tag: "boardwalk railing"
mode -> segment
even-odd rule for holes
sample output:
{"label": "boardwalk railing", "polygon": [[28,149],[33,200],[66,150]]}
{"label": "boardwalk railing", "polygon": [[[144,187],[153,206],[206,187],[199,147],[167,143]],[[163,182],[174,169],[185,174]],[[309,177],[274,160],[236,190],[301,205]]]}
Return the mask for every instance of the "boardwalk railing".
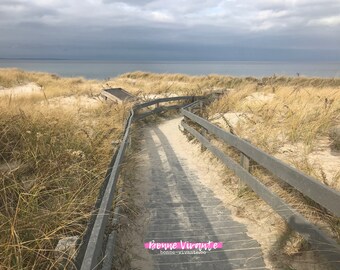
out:
{"label": "boardwalk railing", "polygon": [[[202,108],[202,102],[200,101],[191,104],[181,109],[184,118],[181,124],[185,130],[195,137],[198,141],[218,158],[230,169],[260,197],[276,211],[280,216],[286,220],[290,227],[300,233],[318,252],[326,257],[330,263],[334,265],[336,269],[340,269],[340,248],[339,244],[324,233],[283,200],[249,172],[244,164],[240,164],[227,155],[211,143],[207,137],[207,133],[214,135],[215,137],[238,150],[241,154],[241,162],[250,159],[265,168],[274,175],[293,187],[326,209],[337,217],[340,217],[340,193],[332,189],[313,178],[268,154],[246,141],[222,129],[203,118],[192,112],[192,110],[198,107]],[[197,127],[204,132],[199,132],[193,126]]]}
{"label": "boardwalk railing", "polygon": [[[130,131],[133,120],[138,120],[159,112],[170,109],[175,109],[183,107],[183,105],[176,105],[160,106],[160,103],[179,102],[192,102],[202,97],[192,96],[178,96],[180,97],[162,98],[135,105],[131,110],[129,115],[126,121],[123,138],[118,149],[114,155],[108,168],[105,179],[100,190],[97,201],[94,207],[94,212],[91,218],[86,231],[82,239],[75,261],[75,265],[78,269],[85,270],[100,269],[104,258],[103,254],[106,248],[105,245],[105,232],[110,217],[117,180],[119,176],[121,166],[124,156],[126,148],[129,143],[129,139]],[[139,111],[156,104],[156,108],[150,111],[139,113]],[[111,256],[111,258],[105,258],[107,266],[112,259],[113,254],[107,254],[107,256]]]}
{"label": "boardwalk railing", "polygon": [[166,103],[170,102],[179,101],[193,102],[197,99],[201,99],[203,97],[195,96],[179,96],[177,97],[170,97],[157,99],[147,102],[136,105],[134,108],[135,111],[138,111],[142,109],[147,108],[154,105],[157,107],[153,109],[153,110],[138,114],[134,119],[138,120],[142,119],[150,115],[164,111],[175,109],[179,109],[183,107],[183,105],[177,105],[179,104],[174,105],[160,106],[160,103]]}

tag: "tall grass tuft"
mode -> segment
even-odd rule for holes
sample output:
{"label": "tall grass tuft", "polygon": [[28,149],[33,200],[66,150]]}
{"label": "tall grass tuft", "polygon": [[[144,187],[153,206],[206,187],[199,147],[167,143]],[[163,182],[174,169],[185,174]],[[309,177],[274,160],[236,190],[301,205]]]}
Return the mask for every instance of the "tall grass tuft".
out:
{"label": "tall grass tuft", "polygon": [[[74,95],[83,95],[83,90],[88,88],[91,83],[85,80],[56,78],[52,75],[26,73],[16,70],[0,71],[0,85],[11,86],[35,81],[45,84],[47,97],[42,99],[29,96],[12,99],[10,104],[8,98],[1,98],[0,103],[0,269],[62,269],[66,266],[60,264],[59,255],[54,251],[59,240],[65,237],[74,236],[80,237],[84,232],[98,194],[99,188],[104,178],[109,161],[114,149],[111,142],[120,138],[128,107],[124,105],[110,105],[98,102],[97,106],[85,107],[78,104],[70,104],[67,108],[45,102],[56,96],[64,97],[70,95],[69,91]],[[69,85],[75,85],[74,89],[69,89]],[[65,80],[65,84],[60,82]]]}

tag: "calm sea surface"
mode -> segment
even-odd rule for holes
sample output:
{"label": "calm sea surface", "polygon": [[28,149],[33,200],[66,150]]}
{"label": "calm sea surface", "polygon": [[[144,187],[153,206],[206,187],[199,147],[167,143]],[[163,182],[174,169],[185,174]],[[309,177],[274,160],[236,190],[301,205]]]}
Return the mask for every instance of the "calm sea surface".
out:
{"label": "calm sea surface", "polygon": [[62,60],[0,60],[0,67],[15,67],[29,71],[42,71],[70,77],[81,76],[88,78],[99,79],[104,79],[117,76],[124,73],[136,71],[140,71],[162,73],[182,73],[190,75],[198,75],[217,74],[237,76],[250,76],[259,77],[270,76],[274,74],[281,75],[296,76],[298,72],[301,76],[320,77],[340,77],[340,62],[251,62],[219,61],[214,62],[206,61],[188,62],[190,61],[174,61],[128,62],[106,61],[84,61]]}

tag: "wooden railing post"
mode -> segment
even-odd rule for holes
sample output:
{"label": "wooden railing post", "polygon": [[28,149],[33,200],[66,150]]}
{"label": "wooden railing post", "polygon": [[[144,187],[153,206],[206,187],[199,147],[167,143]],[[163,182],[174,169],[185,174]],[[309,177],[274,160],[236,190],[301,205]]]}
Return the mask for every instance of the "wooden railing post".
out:
{"label": "wooden railing post", "polygon": [[200,101],[199,102],[200,113],[202,116],[203,110],[203,101],[202,100]]}
{"label": "wooden railing post", "polygon": [[[204,128],[202,128],[201,135],[205,137],[207,139],[208,139],[207,137],[207,133],[208,134],[206,129]],[[202,143],[201,145],[201,150],[200,148],[201,152],[202,152],[206,150],[206,148]]]}
{"label": "wooden railing post", "polygon": [[[240,159],[240,165],[248,172],[250,172],[250,161],[249,157],[245,155],[245,154],[241,152]],[[241,191],[245,189],[247,187],[245,183],[240,179],[239,180],[239,191]]]}
{"label": "wooden railing post", "polygon": [[249,156],[248,158],[245,154],[241,153],[241,160],[240,162],[241,166],[249,172],[250,172],[250,161]]}

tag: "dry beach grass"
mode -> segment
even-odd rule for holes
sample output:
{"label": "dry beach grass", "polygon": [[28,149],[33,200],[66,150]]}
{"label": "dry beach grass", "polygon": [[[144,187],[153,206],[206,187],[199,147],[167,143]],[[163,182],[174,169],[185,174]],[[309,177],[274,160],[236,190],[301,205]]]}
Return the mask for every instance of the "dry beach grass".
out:
{"label": "dry beach grass", "polygon": [[[216,75],[202,76],[189,76],[178,74],[155,74],[139,72],[131,73],[105,81],[89,81],[82,78],[64,78],[44,73],[26,72],[15,69],[0,69],[0,92],[15,87],[33,84],[41,90],[17,95],[10,91],[0,97],[0,269],[52,269],[59,268],[54,249],[59,239],[68,236],[78,236],[83,233],[112,153],[111,140],[119,140],[128,108],[124,105],[107,106],[96,97],[104,86],[121,87],[145,99],[161,96],[186,95],[193,94],[200,95],[223,89],[223,95],[205,109],[204,116],[224,128],[248,140],[265,151],[282,159],[333,188],[340,191],[340,154],[334,138],[330,134],[333,128],[340,124],[340,79],[270,77],[261,79],[249,78],[237,78]],[[297,236],[286,232],[284,227],[265,204],[248,190],[239,190],[238,181],[230,172],[224,170],[224,188],[234,195],[233,204],[237,206],[236,214],[241,218],[254,220],[254,226],[262,226],[272,218],[276,237],[281,237],[276,250],[268,250],[293,268],[296,256],[300,255],[309,247]],[[340,237],[339,221],[286,186],[279,186],[266,172],[254,166],[253,173],[296,207],[314,222],[323,227],[336,239]],[[309,260],[309,266],[317,259],[312,256]],[[246,210],[244,204],[252,206]],[[207,157],[211,162],[215,162],[211,157]],[[234,155],[232,150],[224,149]],[[283,253],[286,258],[280,258]]]}
{"label": "dry beach grass", "polygon": [[[14,86],[31,82],[38,83],[43,86],[45,93],[26,94],[19,96],[1,96],[0,101],[0,212],[0,269],[55,269],[60,268],[58,257],[62,255],[53,251],[61,238],[73,236],[80,236],[84,231],[113,151],[111,142],[120,138],[126,110],[123,106],[109,106],[95,99],[95,105],[85,107],[85,103],[93,104],[93,88],[101,89],[98,82],[89,82],[83,79],[65,79],[46,74],[35,74],[14,70],[0,70],[0,85]],[[57,97],[61,98],[61,102],[52,102]],[[79,97],[83,98],[81,102],[77,102]]]}

